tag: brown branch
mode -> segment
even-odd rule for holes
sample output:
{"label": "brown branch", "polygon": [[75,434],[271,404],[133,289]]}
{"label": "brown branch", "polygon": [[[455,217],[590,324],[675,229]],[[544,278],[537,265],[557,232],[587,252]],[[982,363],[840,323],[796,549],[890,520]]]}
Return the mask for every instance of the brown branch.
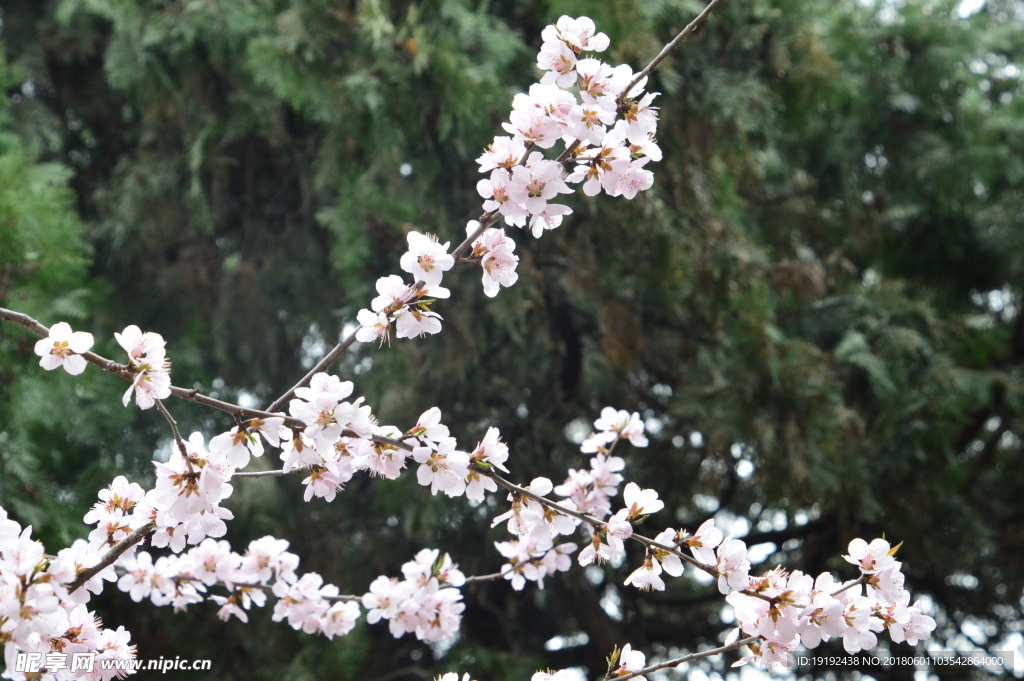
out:
{"label": "brown branch", "polygon": [[180,433],[177,423],[163,404],[161,400],[157,399],[155,403],[158,409],[168,422],[171,428],[175,442],[183,459],[185,460],[189,475],[195,477],[195,473],[192,462]]}
{"label": "brown branch", "polygon": [[626,681],[656,671],[670,667],[676,667],[679,665],[692,660],[716,655],[734,650],[754,642],[761,639],[761,636],[753,636],[739,640],[733,643],[716,648],[689,654],[638,670],[624,675],[613,677],[613,681]]}
{"label": "brown branch", "polygon": [[[475,464],[470,467],[478,473],[486,475],[510,493],[535,500],[553,511],[576,518],[599,530],[606,527],[606,523],[591,515],[567,508],[555,501],[536,494],[497,475],[492,468]],[[714,577],[719,578],[720,574],[716,567],[702,562],[685,553],[678,547],[661,544],[645,536],[633,533],[629,538],[649,548],[657,549],[671,554]],[[245,473],[236,473],[233,477],[253,478],[272,477],[308,472],[305,467],[286,472],[282,470],[260,471]],[[373,436],[374,441],[411,451],[412,446],[395,439]],[[747,589],[739,592],[745,595],[763,600],[773,604],[778,602],[777,598]],[[503,578],[503,572],[490,575],[466,578],[468,582]],[[833,596],[857,585],[866,583],[866,577],[862,575],[859,579],[846,585],[834,593]],[[610,455],[618,440],[607,450]]]}
{"label": "brown branch", "polygon": [[711,0],[704,10],[679,33],[674,39],[664,46],[657,56],[641,71],[634,77],[618,96],[616,101],[621,106],[628,94],[640,81],[646,77],[689,35],[701,24],[722,0]]}
{"label": "brown branch", "polygon": [[833,598],[851,588],[867,583],[868,579],[867,575],[862,575],[861,577],[843,586],[830,594]]}
{"label": "brown branch", "polygon": [[465,583],[470,583],[486,581],[492,581],[504,578],[504,573],[499,572],[483,575],[465,577]]}
{"label": "brown branch", "polygon": [[65,585],[69,592],[73,592],[113,563],[127,550],[144,539],[147,534],[155,528],[155,523],[148,523],[129,534],[108,551],[95,566],[84,570],[72,581]]}
{"label": "brown branch", "polygon": [[231,479],[242,478],[252,478],[277,477],[305,472],[309,472],[309,468],[299,468],[286,471],[280,469],[276,469],[260,471],[244,472],[236,472],[232,474]]}
{"label": "brown branch", "polygon": [[[598,529],[605,527],[606,523],[591,515],[568,509],[549,499],[535,494],[524,488],[516,485],[494,473],[492,469],[474,466],[475,470],[490,477],[500,486],[513,493],[533,499],[550,509],[579,519]],[[645,536],[634,533],[629,537],[647,547],[664,551],[673,555],[716,578],[721,575],[715,567],[701,562],[683,552],[677,547],[660,544]],[[776,599],[754,591],[742,590],[743,594],[774,603]]]}
{"label": "brown branch", "polygon": [[[280,417],[283,415],[261,410],[246,408],[204,395],[196,389],[187,389],[171,385],[170,389],[173,396],[222,411],[231,415],[246,418],[262,418]],[[131,366],[120,364],[90,351],[80,354],[83,358],[107,372],[120,377],[130,382],[134,380],[135,372]],[[6,309],[0,307],[0,320],[10,321],[32,331],[43,338],[49,336],[49,328],[25,314]],[[286,425],[298,427],[306,426],[300,420],[284,416]]]}
{"label": "brown branch", "polygon": [[[279,411],[292,397],[297,389],[304,387],[312,378],[316,374],[324,371],[356,341],[356,335],[358,328],[340,342],[326,355],[301,379],[291,388],[275,400],[268,408],[269,412]],[[479,220],[479,227],[462,242],[451,254],[458,263],[462,257],[471,247],[473,242],[477,239],[493,224],[497,221],[497,210],[480,216]],[[412,290],[417,291],[425,286],[425,282],[419,280],[413,285]]]}

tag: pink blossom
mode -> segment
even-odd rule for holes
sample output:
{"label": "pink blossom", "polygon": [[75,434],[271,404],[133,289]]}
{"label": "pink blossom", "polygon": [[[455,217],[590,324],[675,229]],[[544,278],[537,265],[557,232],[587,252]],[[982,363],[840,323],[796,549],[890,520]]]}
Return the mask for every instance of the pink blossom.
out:
{"label": "pink blossom", "polygon": [[727,594],[731,591],[741,590],[747,588],[750,564],[746,557],[746,544],[740,540],[730,537],[726,537],[717,548],[716,568],[719,574],[718,579],[719,591],[723,594]]}
{"label": "pink blossom", "polygon": [[502,136],[495,136],[492,144],[487,147],[484,152],[477,160],[481,173],[486,173],[496,168],[503,168],[509,171],[520,162],[526,154],[526,145],[520,140],[516,140],[510,137]]}
{"label": "pink blossom", "polygon": [[705,521],[693,536],[684,540],[683,545],[688,546],[696,559],[707,565],[714,565],[716,561],[714,549],[720,544],[723,538],[722,532],[714,526],[716,521],[712,518]]}
{"label": "pink blossom", "polygon": [[654,557],[652,553],[649,552],[642,566],[629,575],[624,582],[627,585],[632,585],[643,591],[652,590],[663,591],[665,587],[664,581],[659,577],[662,572],[662,566]]}
{"label": "pink blossom", "polygon": [[849,543],[849,554],[842,557],[846,560],[859,567],[864,574],[873,574],[891,567],[895,561],[889,553],[891,547],[888,542],[883,539],[875,539],[869,544],[862,539],[856,538]]}
{"label": "pink blossom", "polygon": [[440,244],[436,237],[412,231],[407,234],[409,249],[401,258],[400,265],[403,270],[412,274],[418,280],[422,280],[428,287],[440,286],[443,272],[451,269],[455,263],[453,256],[447,253],[449,243]]}
{"label": "pink blossom", "polygon": [[664,503],[658,499],[658,493],[652,489],[641,490],[636,483],[631,482],[626,485],[623,496],[626,507],[629,511],[629,516],[630,520],[634,520],[640,517],[654,513],[660,510],[664,507]]}
{"label": "pink blossom", "polygon": [[506,224],[521,226],[525,225],[528,212],[526,208],[515,201],[512,194],[514,190],[511,173],[503,168],[497,168],[492,171],[489,179],[482,179],[477,184],[477,190],[481,197],[485,198],[483,205],[485,212],[497,211],[504,217]]}

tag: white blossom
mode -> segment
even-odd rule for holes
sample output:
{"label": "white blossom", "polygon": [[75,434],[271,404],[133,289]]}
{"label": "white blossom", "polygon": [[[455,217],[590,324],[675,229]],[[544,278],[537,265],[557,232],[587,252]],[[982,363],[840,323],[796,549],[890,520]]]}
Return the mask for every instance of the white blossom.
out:
{"label": "white blossom", "polygon": [[91,333],[79,331],[73,332],[69,324],[65,322],[58,322],[50,328],[48,337],[37,341],[34,347],[35,354],[41,357],[39,365],[46,370],[52,370],[62,366],[66,372],[72,375],[80,375],[85,369],[87,362],[81,355],[89,351],[95,342]]}

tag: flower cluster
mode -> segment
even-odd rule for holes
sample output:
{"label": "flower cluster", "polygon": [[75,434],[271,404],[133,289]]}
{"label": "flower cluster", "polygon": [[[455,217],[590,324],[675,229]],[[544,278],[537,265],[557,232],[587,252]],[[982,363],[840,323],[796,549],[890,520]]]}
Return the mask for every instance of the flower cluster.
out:
{"label": "flower cluster", "polygon": [[[117,341],[129,356],[128,368],[133,377],[132,384],[123,396],[123,404],[127,406],[134,391],[137,405],[142,409],[150,409],[157,399],[162,400],[171,395],[170,362],[166,357],[165,342],[160,334],[150,332],[144,333],[135,324],[125,328],[123,332],[114,334]],[[91,350],[95,339],[90,333],[72,330],[67,322],[58,322],[50,328],[48,337],[38,340],[34,347],[34,353],[40,357],[40,366],[47,370],[52,370],[62,366],[70,375],[80,375],[85,369],[87,362],[83,355]]]}
{"label": "flower cluster", "polygon": [[762,597],[738,591],[729,594],[726,600],[734,607],[741,631],[749,636],[760,636],[761,640],[749,646],[752,654],[740,660],[737,665],[754,660],[767,667],[788,666],[788,653],[801,644],[811,649],[833,638],[841,638],[845,649],[851,654],[877,646],[877,634],[887,629],[893,642],[914,644],[929,637],[936,625],[934,619],[923,613],[918,605],[910,606],[910,594],[903,588],[904,578],[900,571],[901,564],[892,557],[895,552],[884,539],[876,539],[869,544],[861,539],[853,539],[846,559],[860,568],[861,578],[847,582],[837,583],[829,572],[813,578],[798,571],[788,573],[779,567],[758,578],[750,578],[746,590]]}
{"label": "flower cluster", "polygon": [[156,469],[156,483],[133,511],[131,526],[134,530],[152,524],[156,527],[151,542],[154,547],[169,547],[176,552],[182,551],[186,544],[197,544],[207,537],[221,537],[226,531],[225,521],[233,518],[233,513],[219,504],[231,495],[233,488],[229,481],[235,470],[228,460],[228,452],[218,446],[218,451],[207,451],[202,433],[195,432],[175,449],[166,463],[154,462]]}
{"label": "flower cluster", "polygon": [[[42,543],[31,538],[32,527],[23,528],[8,517],[5,510],[0,507],[0,641],[4,643],[5,678],[21,681],[27,678],[26,673],[17,671],[18,654],[35,653],[41,655],[43,668],[52,672],[49,678],[58,680],[107,681],[117,675],[124,675],[128,670],[103,669],[104,663],[134,659],[135,647],[129,644],[130,634],[122,626],[115,630],[104,629],[97,616],[84,605],[89,599],[89,590],[98,591],[100,581],[115,579],[113,568],[104,569],[83,587],[70,594],[64,585],[75,579],[81,570],[95,565],[98,560],[90,558],[87,541],[79,540],[74,546],[61,550],[56,558],[47,557]],[[68,662],[74,654],[94,654],[93,666],[72,671]]]}
{"label": "flower cluster", "polygon": [[369,407],[362,404],[362,397],[352,402],[342,401],[352,393],[352,383],[323,373],[314,375],[309,388],[300,388],[288,407],[292,415],[308,425],[300,432],[294,432],[281,443],[285,471],[300,469],[310,473],[305,480],[307,501],[315,496],[333,500],[338,490],[359,470],[394,480],[400,475],[410,457],[418,464],[417,479],[421,485],[429,486],[433,494],[443,492],[451,497],[465,495],[472,500],[483,501],[485,490],[496,491],[495,482],[479,471],[480,467],[503,469],[509,453],[496,428],[490,428],[483,439],[471,453],[458,450],[457,440],[449,435],[449,429],[440,423],[441,413],[435,406],[423,413],[415,426],[404,433],[395,427],[376,425]]}
{"label": "flower cluster", "polygon": [[[646,77],[630,87],[634,72],[627,64],[614,67],[584,53],[604,52],[610,43],[605,33],[597,33],[593,21],[586,17],[574,18],[562,16],[557,23],[544,29],[537,65],[545,73],[539,82],[514,97],[510,120],[502,125],[510,136],[497,136],[478,161],[481,172],[490,174],[477,185],[486,212],[498,211],[507,224],[525,227],[528,219],[535,237],[560,225],[563,216],[572,212],[567,206],[550,202],[560,194],[573,193],[567,183],[583,183],[584,193],[592,197],[603,190],[610,195],[632,197],[653,185],[653,174],[643,167],[650,161],[662,158],[654,139],[657,125],[657,111],[651,104],[658,93],[643,93]],[[550,149],[559,139],[567,143],[568,159],[577,163],[575,170],[566,176],[561,160],[547,160],[532,148]]]}
{"label": "flower cluster", "polygon": [[[930,636],[936,622],[910,601],[895,550],[884,539],[852,541],[845,559],[860,569],[860,578],[840,583],[828,572],[815,577],[778,568],[753,577],[744,541],[723,534],[710,518],[693,534],[667,527],[652,539],[636,534],[635,527],[665,507],[657,492],[629,481],[623,489],[623,507],[612,513],[625,462],[612,453],[621,439],[641,448],[648,444],[640,414],[606,407],[579,449],[591,456],[589,469],[571,469],[561,486],[542,476],[522,488],[496,476],[510,455],[496,428],[490,428],[472,451],[462,451],[434,406],[408,431],[378,424],[362,397],[352,400],[353,383],[317,372],[306,387],[296,389],[287,411],[244,420],[234,410],[237,426],[208,441],[198,431],[184,441],[169,416],[176,443],[167,462],[156,462],[156,487],[148,491],[118,475],[83,519],[95,529],[53,558],[0,508],[0,633],[9,679],[25,679],[16,662],[19,652],[46,655],[48,679],[109,679],[132,670],[61,668],[58,657],[83,652],[111,662],[134,658],[128,631],[106,631],[85,604],[110,581],[135,600],[182,609],[208,599],[219,606],[219,618],[248,621],[248,610],[276,596],[273,617],[309,634],[344,635],[352,630],[364,606],[370,624],[386,619],[395,638],[408,633],[433,643],[457,633],[464,608],[460,588],[468,581],[448,554],[426,548],[402,566],[403,579],[379,576],[362,597],[346,596],[314,572],[298,577],[299,559],[284,540],[263,536],[238,555],[222,537],[232,513],[220,504],[232,494],[232,477],[268,446],[279,450],[283,473],[304,472],[305,498],[331,501],[357,471],[396,480],[412,457],[418,482],[432,491],[480,502],[500,484],[509,490],[510,509],[494,518],[492,527],[504,522],[514,538],[494,545],[505,560],[499,573],[474,579],[505,578],[516,591],[570,567],[578,544],[558,541],[582,528],[584,546],[577,559],[581,565],[623,562],[627,539],[645,545],[644,561],[624,581],[642,590],[665,590],[663,575],[681,577],[686,561],[713,576],[740,623],[730,640],[742,633],[757,638],[739,664],[786,665],[788,653],[801,644],[810,648],[837,637],[851,654],[877,645],[877,633],[887,629],[892,641],[914,644]],[[484,292],[491,297],[518,280],[515,243],[497,223],[531,229],[535,238],[558,226],[571,209],[554,201],[581,182],[584,194],[633,197],[654,183],[646,164],[662,157],[655,140],[657,113],[644,78],[636,78],[628,65],[613,67],[587,54],[606,51],[609,41],[588,18],[563,17],[545,29],[537,63],[544,77],[515,98],[505,130],[479,158],[485,224],[469,222],[467,243],[453,254],[436,237],[411,230],[401,266],[414,283],[395,275],[379,278],[370,308],[358,311],[357,341],[390,341],[392,324],[398,339],[439,333],[442,317],[431,309],[432,299],[449,297],[441,278],[465,252],[482,267]],[[123,399],[147,410],[173,393],[163,337],[130,326],[114,336],[128,354],[128,366],[105,367],[133,381]],[[94,337],[60,322],[34,347],[43,368],[82,372]],[[646,657],[628,645],[611,653],[608,679],[643,671]],[[532,681],[566,681],[569,671],[535,673]],[[150,534],[150,546],[173,552],[159,557],[135,549]],[[553,161],[543,155],[560,140],[566,151]],[[459,681],[448,673],[440,681]]]}
{"label": "flower cluster", "polygon": [[465,583],[465,577],[447,553],[441,556],[438,550],[422,549],[413,560],[402,565],[403,580],[381,576],[375,579],[362,599],[363,606],[368,610],[367,621],[372,624],[382,619],[388,620],[391,633],[397,638],[410,631],[421,640],[435,642],[451,636],[458,630],[461,623],[461,614],[465,608],[459,588]]}
{"label": "flower cluster", "polygon": [[600,418],[594,421],[595,432],[585,439],[581,446],[581,452],[586,453],[606,453],[611,445],[621,439],[628,439],[633,446],[640,447],[645,447],[649,444],[644,432],[644,425],[638,412],[631,413],[624,410],[617,410],[612,407],[606,407],[602,410]]}
{"label": "flower cluster", "polygon": [[[607,35],[597,32],[591,19],[564,16],[542,32],[544,42],[536,62],[545,75],[526,92],[515,95],[509,121],[502,124],[508,135],[496,136],[477,161],[485,178],[476,183],[489,226],[471,242],[471,260],[480,263],[485,294],[493,298],[501,286],[509,287],[517,281],[515,243],[503,230],[489,227],[496,216],[509,225],[529,227],[535,237],[558,227],[572,208],[552,201],[575,190],[568,185],[582,183],[583,192],[591,197],[602,192],[631,199],[653,185],[653,174],[644,166],[661,158],[661,150],[654,141],[658,112],[651,104],[658,93],[644,93],[646,77],[630,87],[634,74],[628,65],[613,67],[583,53],[603,52],[610,45]],[[412,338],[440,332],[442,317],[429,308],[435,298],[448,298],[449,292],[441,286],[443,273],[454,266],[455,259],[437,238],[411,230],[408,235],[408,250],[401,256],[400,267],[415,278],[411,285],[396,275],[380,278],[376,285],[379,295],[369,308],[358,311],[356,339],[361,342],[389,342],[393,324],[397,338]],[[560,139],[566,143],[566,153],[552,161],[535,149],[551,149]],[[469,221],[466,234],[471,237],[481,229],[478,221]],[[565,163],[576,163],[572,173],[566,172]]]}
{"label": "flower cluster", "polygon": [[[779,567],[761,576],[751,576],[746,544],[741,539],[725,536],[710,518],[692,534],[668,527],[651,540],[640,537],[646,548],[644,561],[624,582],[643,590],[665,590],[663,575],[682,576],[685,560],[716,577],[718,589],[735,609],[742,633],[760,638],[749,646],[753,653],[740,662],[755,660],[768,667],[786,662],[788,653],[801,642],[810,649],[831,638],[842,638],[845,648],[852,654],[877,645],[876,633],[888,628],[892,641],[914,643],[929,637],[936,623],[917,606],[909,606],[909,595],[903,588],[904,580],[889,544],[880,538],[868,544],[859,538],[851,542],[846,560],[861,568],[862,578],[840,584],[827,572],[814,579],[797,571],[790,574]],[[570,542],[553,547],[554,538],[572,533],[582,520],[589,541],[578,557],[581,566],[624,558],[624,541],[634,536],[634,526],[665,506],[655,491],[627,482],[623,492],[624,507],[609,517],[612,497],[616,494],[624,462],[610,453],[619,439],[627,439],[639,447],[647,444],[640,416],[608,407],[594,424],[597,431],[584,441],[581,451],[595,453],[589,471],[571,470],[567,481],[553,491],[571,500],[559,504],[544,498],[553,488],[546,478],[535,479],[530,485],[510,494],[511,508],[494,519],[493,526],[505,521],[517,540],[495,544],[507,561],[501,571],[518,591],[530,579],[541,585],[545,575],[569,565],[568,557],[577,547]],[[644,661],[635,656],[610,669],[610,677],[641,669]]]}
{"label": "flower cluster", "polygon": [[[579,547],[574,543],[553,544],[558,537],[571,534],[581,525],[588,540],[578,558],[581,566],[595,562],[618,561],[625,554],[623,541],[632,535],[632,521],[661,509],[663,505],[653,490],[642,490],[634,483],[627,484],[624,495],[627,506],[597,528],[580,520],[578,514],[583,513],[595,520],[605,520],[611,511],[611,500],[624,478],[618,473],[626,463],[603,446],[591,460],[590,470],[571,470],[565,482],[556,488],[548,478],[537,478],[524,488],[529,494],[514,492],[509,494],[510,510],[494,518],[492,527],[507,520],[507,529],[518,539],[494,544],[508,562],[502,566],[502,572],[516,590],[522,589],[527,580],[537,582],[542,589],[544,577],[552,572],[567,570],[570,565],[569,557]],[[612,438],[601,440],[605,443],[623,437],[639,447],[647,445],[639,415],[619,412],[608,406],[594,425],[602,433],[612,433]],[[546,498],[551,491],[567,500],[555,502]],[[585,443],[581,449],[584,453],[596,451]]]}
{"label": "flower cluster", "polygon": [[[378,296],[371,301],[371,309],[360,310],[356,317],[360,325],[355,338],[361,342],[378,341],[382,343],[390,339],[391,324],[396,321],[396,337],[401,338],[412,338],[439,333],[441,329],[441,316],[429,309],[435,298],[448,298],[450,294],[448,290],[438,285],[428,286],[419,284],[407,285],[399,275],[391,275],[378,279],[376,286]],[[432,265],[430,280],[440,281],[442,270],[440,265]],[[450,255],[445,255],[449,262],[448,268],[455,262]],[[415,269],[423,269],[418,262]],[[403,255],[403,263],[408,262]],[[410,233],[410,239],[415,233]]]}
{"label": "flower cluster", "polygon": [[496,491],[497,484],[480,470],[497,469],[507,471],[504,464],[508,457],[508,446],[501,441],[498,429],[493,427],[489,428],[483,439],[471,453],[457,450],[456,439],[449,436],[447,427],[440,424],[441,411],[435,407],[421,415],[416,426],[406,434],[413,437],[405,441],[413,444],[412,457],[420,465],[417,471],[417,479],[420,484],[431,488],[432,495],[442,490],[449,498],[465,494],[470,500],[483,501],[485,491]]}
{"label": "flower cluster", "polygon": [[537,582],[539,588],[544,589],[543,579],[548,575],[561,571],[567,571],[571,566],[570,555],[578,549],[575,543],[570,542],[554,545],[550,538],[537,539],[533,535],[516,540],[495,543],[495,547],[507,561],[500,570],[505,580],[509,580],[514,590],[522,590],[527,580]]}
{"label": "flower cluster", "polygon": [[[226,621],[233,616],[244,622],[249,621],[247,612],[253,606],[264,607],[268,591],[278,598],[273,613],[273,621],[286,620],[292,628],[311,634],[321,633],[328,637],[347,634],[354,626],[361,612],[357,603],[339,596],[338,587],[328,584],[317,573],[306,573],[300,579],[296,573],[299,557],[287,551],[288,541],[268,536],[251,542],[242,556],[232,550],[228,542],[207,539],[183,554],[159,557],[155,562],[149,553],[141,552],[120,564],[122,574],[117,587],[137,602],[147,598],[156,606],[172,605],[178,611],[207,599],[220,606],[217,616]],[[205,595],[212,586],[224,587],[228,595]]]}
{"label": "flower cluster", "polygon": [[[504,229],[487,228],[472,244],[471,257],[478,259],[483,270],[482,278],[484,293],[489,297],[496,297],[500,286],[509,287],[515,284],[518,279],[517,266],[520,259],[514,254],[515,242],[505,234]],[[479,222],[474,220],[467,223],[467,238],[472,236],[479,228]]]}

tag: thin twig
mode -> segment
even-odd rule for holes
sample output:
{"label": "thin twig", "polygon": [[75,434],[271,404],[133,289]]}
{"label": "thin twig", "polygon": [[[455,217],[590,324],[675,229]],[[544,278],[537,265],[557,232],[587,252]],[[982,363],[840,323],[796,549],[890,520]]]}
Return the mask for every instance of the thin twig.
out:
{"label": "thin twig", "polygon": [[657,56],[641,71],[634,77],[618,96],[616,100],[619,105],[623,103],[628,94],[641,80],[645,78],[690,34],[700,25],[722,0],[711,0],[704,10],[681,31],[674,39],[664,46]]}
{"label": "thin twig", "polygon": [[189,475],[194,477],[195,473],[191,459],[179,430],[177,423],[163,404],[161,400],[157,399],[155,403],[158,409],[168,422],[171,428],[175,442],[183,459],[185,460]]}
{"label": "thin twig", "polygon": [[309,468],[299,468],[286,471],[280,469],[276,469],[260,471],[244,472],[236,472],[232,474],[231,479],[242,478],[251,478],[278,477],[293,474],[308,472]]}
{"label": "thin twig", "polygon": [[[340,342],[312,368],[291,388],[275,400],[268,408],[269,412],[279,411],[293,396],[296,390],[307,385],[314,375],[324,371],[356,341],[356,335],[358,328]],[[458,246],[452,254],[456,261],[460,261],[463,254],[471,248],[472,243],[482,235],[497,219],[497,211],[482,214],[479,220],[479,227]],[[418,291],[426,285],[424,281],[419,280],[413,285],[412,290]]]}
{"label": "thin twig", "polygon": [[[533,499],[550,509],[579,519],[598,529],[605,527],[606,523],[591,515],[568,509],[554,501],[538,495],[503,478],[494,473],[492,469],[474,466],[474,470],[489,476],[500,486],[513,493]],[[721,575],[715,567],[701,562],[683,552],[677,547],[663,545],[645,536],[634,533],[629,538],[650,548],[654,548],[671,554],[716,578]],[[740,593],[774,603],[777,599],[754,591],[744,590]]]}
{"label": "thin twig", "polygon": [[838,595],[851,588],[867,583],[868,579],[867,575],[862,575],[861,577],[845,585],[829,595],[833,597]]}
{"label": "thin twig", "polygon": [[95,566],[84,570],[72,581],[66,584],[68,591],[73,592],[113,563],[127,550],[144,539],[147,534],[155,528],[155,523],[148,523],[129,534],[108,551]]}
{"label": "thin twig", "polygon": [[469,576],[465,578],[465,583],[481,582],[486,581],[492,581],[504,578],[504,573],[499,572],[485,575]]}
{"label": "thin twig", "polygon": [[720,647],[693,653],[676,658],[620,676],[613,677],[613,681],[626,681],[662,669],[670,667],[676,667],[679,665],[692,660],[716,655],[734,650],[754,642],[762,638],[761,636],[752,636]]}
{"label": "thin twig", "polygon": [[[355,342],[357,329],[339,343],[323,358],[295,385],[272,403],[268,410],[272,412],[280,410],[298,388],[304,387],[315,374],[326,370],[343,352]],[[474,242],[482,236],[485,231],[498,221],[499,212],[497,210],[483,213],[477,220],[479,224],[477,229],[466,237],[451,253],[456,263],[467,262],[474,263],[477,261],[464,258],[465,254],[470,251]],[[535,145],[529,141],[526,145],[526,152],[518,162],[524,164],[528,155]],[[412,287],[414,291],[423,288],[426,283],[419,279]],[[570,150],[568,146],[563,155]]]}
{"label": "thin twig", "polygon": [[[242,583],[233,583],[229,584],[222,581],[218,580],[211,584],[206,584],[199,579],[192,575],[184,574],[179,574],[168,578],[177,584],[194,582],[202,585],[204,591],[206,586],[218,586],[227,589],[233,596],[240,590],[258,590],[268,592],[273,594],[273,585]],[[322,596],[323,600],[334,602],[357,602],[361,603],[363,597],[354,595],[340,595],[336,596]],[[118,568],[118,572],[128,572],[122,568]]]}
{"label": "thin twig", "polygon": [[[284,416],[261,410],[247,408],[204,395],[197,389],[187,389],[171,385],[170,391],[173,396],[216,409],[234,416],[263,419]],[[131,382],[135,377],[135,372],[132,367],[115,362],[90,351],[80,354],[84,359],[105,371]],[[6,309],[0,307],[0,320],[10,321],[32,331],[43,338],[49,335],[49,328],[25,314]],[[305,427],[304,423],[296,418],[284,417],[286,426]]]}

